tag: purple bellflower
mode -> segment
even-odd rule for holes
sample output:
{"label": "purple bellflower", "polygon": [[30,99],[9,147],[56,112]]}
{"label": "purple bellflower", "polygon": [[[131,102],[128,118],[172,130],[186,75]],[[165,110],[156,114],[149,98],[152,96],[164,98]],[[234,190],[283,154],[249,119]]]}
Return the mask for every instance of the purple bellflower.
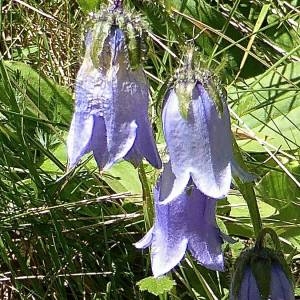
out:
{"label": "purple bellflower", "polygon": [[[163,121],[163,129],[173,171],[176,178],[169,195],[166,195],[165,203],[170,202],[183,192],[190,179],[192,179],[197,188],[207,196],[218,199],[223,198],[228,194],[230,188],[232,171],[236,173],[245,180],[253,180],[253,176],[244,171],[234,161],[233,156],[232,137],[229,111],[226,102],[226,95],[217,79],[208,71],[205,70],[177,80],[174,85],[168,92],[166,96],[162,117]],[[186,106],[185,117],[182,111],[182,107]],[[183,106],[181,102],[186,102]]]}
{"label": "purple bellflower", "polygon": [[[131,161],[136,167],[144,156],[155,168],[161,168],[161,162],[152,133],[151,127],[148,118],[148,112],[149,94],[147,81],[143,69],[139,66],[133,70],[130,66],[128,50],[125,33],[116,24],[109,27],[107,36],[103,41],[103,53],[95,53],[95,43],[98,42],[95,29],[88,32],[85,41],[86,50],[84,60],[77,75],[75,91],[75,110],[67,140],[68,156],[68,168],[70,169],[76,166],[82,156],[88,152],[92,151],[100,169],[105,170],[122,158]],[[99,66],[95,65],[95,59],[98,60]],[[103,34],[100,29],[97,34]]]}
{"label": "purple bellflower", "polygon": [[221,108],[218,108],[213,98],[212,89],[210,85],[213,80],[212,75],[208,71],[204,71],[199,79],[192,78],[191,83],[187,83],[190,87],[190,94],[184,97],[190,97],[185,118],[180,110],[181,93],[179,84],[168,91],[163,111],[163,128],[172,166],[172,170],[176,177],[173,188],[165,200],[166,203],[177,197],[183,190],[191,178],[199,190],[207,196],[215,198],[222,198],[226,196],[229,191],[231,180],[231,165],[233,160],[232,139],[230,125],[230,119],[224,93],[220,92],[218,95]]}
{"label": "purple bellflower", "polygon": [[[270,289],[268,299],[275,300],[291,300],[295,299],[292,286],[284,272],[282,268],[279,264],[273,264],[271,268]],[[259,300],[263,299],[260,292],[255,278],[252,272],[250,267],[247,267],[244,272],[241,284],[238,293],[234,296],[232,292],[229,299],[233,300]]]}
{"label": "purple bellflower", "polygon": [[221,247],[223,240],[223,236],[216,224],[215,213],[216,200],[205,195],[196,188],[191,181],[186,191],[184,191],[173,201],[167,204],[161,204],[161,199],[164,199],[173,185],[175,177],[171,169],[170,163],[167,163],[154,191],[155,211],[156,215],[154,225],[148,232],[145,237],[134,245],[138,248],[145,248],[151,246],[151,259],[152,271],[154,276],[160,276],[168,272],[181,261],[187,248],[196,260],[202,265],[213,270],[223,270],[224,266],[223,257]]}
{"label": "purple bellflower", "polygon": [[226,196],[229,190],[231,181],[232,141],[229,114],[225,104],[222,113],[218,112],[216,105],[203,85],[197,81],[192,91],[192,96],[187,114],[187,119],[183,117],[180,111],[179,97],[175,89],[171,89],[167,95],[165,104],[163,110],[163,128],[172,166],[173,172],[176,178],[172,190],[164,202],[169,202],[183,192],[187,184],[191,178],[199,190],[208,196],[215,198],[222,198]]}

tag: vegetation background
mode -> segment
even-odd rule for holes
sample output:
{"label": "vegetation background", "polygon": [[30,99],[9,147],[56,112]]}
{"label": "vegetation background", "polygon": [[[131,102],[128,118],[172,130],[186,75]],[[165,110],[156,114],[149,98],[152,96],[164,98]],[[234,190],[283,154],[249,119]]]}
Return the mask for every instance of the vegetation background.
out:
{"label": "vegetation background", "polygon": [[73,90],[75,77],[83,56],[82,34],[87,12],[99,6],[98,1],[36,0],[0,1],[0,219],[0,299],[227,299],[231,273],[235,259],[246,246],[252,245],[260,222],[259,217],[249,213],[257,201],[263,224],[275,230],[280,237],[283,250],[290,265],[295,279],[295,293],[299,296],[300,210],[299,167],[300,107],[300,1],[222,0],[165,0],[158,1],[126,0],[124,5],[130,10],[136,9],[149,23],[149,58],[145,66],[151,88],[151,116],[159,150],[164,159],[165,145],[162,136],[160,114],[166,82],[180,62],[182,46],[189,41],[195,43],[203,57],[203,62],[220,75],[227,90],[232,116],[232,128],[248,169],[259,177],[254,185],[242,185],[235,182],[228,198],[219,202],[217,213],[219,226],[238,241],[232,245],[224,245],[226,260],[226,272],[220,273],[209,271],[196,264],[188,254],[182,262],[168,277],[158,280],[139,281],[151,275],[148,250],[143,253],[131,245],[141,238],[152,222],[151,190],[159,174],[146,163],[135,170],[129,163],[121,162],[100,176],[91,154],[70,174],[66,174],[66,138],[73,110]]}

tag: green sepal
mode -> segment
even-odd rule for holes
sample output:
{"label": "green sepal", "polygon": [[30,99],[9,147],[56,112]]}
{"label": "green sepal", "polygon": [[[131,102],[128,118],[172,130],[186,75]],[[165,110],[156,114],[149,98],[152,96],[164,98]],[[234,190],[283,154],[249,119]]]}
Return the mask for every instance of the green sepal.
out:
{"label": "green sepal", "polygon": [[179,106],[179,110],[182,117],[186,120],[188,117],[189,106],[192,98],[192,93],[195,86],[195,82],[193,81],[181,81],[177,83],[175,88],[175,92],[178,98]]}
{"label": "green sepal", "polygon": [[224,89],[222,88],[220,83],[217,83],[215,79],[213,77],[208,83],[206,86],[207,92],[212,100],[214,101],[215,106],[217,110],[220,115],[223,114],[224,108],[223,109],[223,104],[226,98],[226,93]]}
{"label": "green sepal", "polygon": [[271,257],[267,255],[267,251],[265,256],[262,251],[261,251],[256,257],[256,255],[251,258],[251,270],[254,276],[259,290],[262,298],[262,300],[267,300],[269,295],[270,290],[271,272],[271,263],[272,265]]}
{"label": "green sepal", "polygon": [[235,269],[234,274],[232,280],[232,290],[233,298],[234,300],[238,300],[238,296],[243,278],[246,267],[249,266],[251,257],[252,249],[247,249],[242,252],[238,258],[235,265]]}
{"label": "green sepal", "polygon": [[[263,252],[268,250],[268,255],[273,258],[272,259],[273,262],[279,264],[282,268],[286,276],[290,282],[293,282],[293,278],[289,267],[282,253],[281,248],[280,241],[276,233],[273,229],[269,228],[265,228],[260,231],[260,232],[257,238],[256,244],[255,247],[257,252],[259,252],[261,248]],[[270,236],[273,244],[274,250],[265,247],[266,241],[266,237],[267,233]]]}
{"label": "green sepal", "polygon": [[122,17],[118,18],[118,24],[120,28],[124,31],[126,42],[128,53],[129,62],[132,69],[137,69],[141,64],[145,58],[147,53],[148,49],[146,42],[145,29],[147,26],[143,21],[139,15],[128,15],[126,20],[122,19]]}
{"label": "green sepal", "polygon": [[133,24],[129,21],[126,25],[126,37],[128,52],[129,59],[130,65],[132,69],[135,69],[140,65],[141,61],[141,54],[140,43],[141,38],[140,33],[139,33],[137,28],[134,28]]}
{"label": "green sepal", "polygon": [[183,62],[181,67],[176,70],[176,75],[175,92],[178,98],[179,106],[179,110],[181,115],[185,121],[188,117],[189,107],[193,94],[193,90],[196,84],[194,66],[194,56],[195,50],[193,45],[188,45],[184,47],[184,52],[182,60]]}
{"label": "green sepal", "polygon": [[282,269],[284,272],[287,278],[290,282],[293,287],[294,282],[293,281],[293,277],[289,266],[288,265],[288,264],[285,259],[282,253],[281,252],[277,254],[277,259],[279,264],[281,265]]}
{"label": "green sepal", "polygon": [[113,18],[109,18],[105,21],[101,21],[94,25],[94,27],[92,33],[92,42],[90,54],[93,64],[97,69],[101,67],[105,70],[107,70],[110,66],[111,61],[111,57],[110,48],[106,41],[110,33],[113,22]]}

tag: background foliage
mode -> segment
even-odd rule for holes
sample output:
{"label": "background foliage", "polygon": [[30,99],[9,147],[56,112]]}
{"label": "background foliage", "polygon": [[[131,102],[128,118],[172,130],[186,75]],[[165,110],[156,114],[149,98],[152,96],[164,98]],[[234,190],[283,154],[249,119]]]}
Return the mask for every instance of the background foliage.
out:
{"label": "background foliage", "polygon": [[[0,0],[1,23],[0,98],[0,299],[158,299],[227,299],[233,262],[242,249],[254,242],[253,224],[259,221],[250,216],[245,199],[249,202],[252,187],[241,188],[236,181],[228,198],[219,202],[217,213],[220,227],[238,240],[233,246],[224,245],[227,267],[224,273],[208,271],[195,263],[188,255],[169,277],[161,281],[141,280],[151,275],[148,252],[142,253],[131,244],[139,240],[151,223],[151,201],[149,193],[159,173],[146,164],[138,169],[123,161],[104,174],[100,174],[91,155],[71,174],[65,174],[66,158],[65,141],[73,110],[72,90],[83,52],[81,40],[82,28],[87,12],[99,6],[98,1],[74,1],[60,0],[50,1],[22,0],[8,1]],[[160,153],[164,159],[165,145],[162,137],[160,114],[166,79],[170,77],[180,61],[182,47],[188,42],[195,43],[203,57],[203,63],[220,75],[227,90],[232,116],[232,128],[248,169],[258,176],[254,189],[263,224],[274,229],[280,237],[284,252],[293,272],[297,295],[299,286],[300,216],[299,164],[300,110],[300,1],[253,1],[173,0],[155,1],[129,0],[124,4],[129,10],[136,9],[150,22],[149,41],[149,57],[145,67],[151,87],[152,105],[150,110]]]}

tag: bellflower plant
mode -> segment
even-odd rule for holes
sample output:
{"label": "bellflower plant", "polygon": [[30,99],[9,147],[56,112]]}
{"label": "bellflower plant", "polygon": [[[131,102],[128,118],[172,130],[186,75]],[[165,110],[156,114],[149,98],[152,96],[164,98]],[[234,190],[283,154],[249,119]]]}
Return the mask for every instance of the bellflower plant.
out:
{"label": "bellflower plant", "polygon": [[[268,229],[267,230],[263,230],[257,240],[255,247],[249,250],[244,251],[237,260],[236,264],[236,268],[231,285],[230,300],[259,300],[263,299],[280,300],[294,300],[293,288],[291,280],[291,274],[282,254],[278,249],[279,241],[276,233]],[[262,242],[266,232],[271,233],[272,239],[276,241],[275,244],[277,249],[275,250],[268,247],[264,247]]]}
{"label": "bellflower plant", "polygon": [[76,79],[75,96],[75,110],[71,125],[67,142],[68,152],[68,169],[73,168],[84,154],[92,151],[100,169],[106,170],[119,160],[123,158],[130,161],[137,166],[144,156],[155,168],[161,168],[161,161],[156,147],[148,117],[149,94],[147,80],[140,64],[144,52],[143,35],[140,18],[127,14],[118,8],[104,10],[99,14],[93,14],[91,20],[92,26],[88,29],[85,39],[85,56]]}
{"label": "bellflower plant", "polygon": [[175,82],[170,88],[166,94],[162,117],[163,119],[163,129],[172,167],[172,170],[176,178],[169,195],[166,195],[165,203],[171,201],[183,192],[191,178],[198,189],[203,193],[212,198],[222,198],[226,196],[230,189],[232,169],[245,177],[246,172],[242,172],[241,168],[234,163],[232,143],[232,137],[229,112],[226,102],[226,94],[217,78],[208,70],[200,70],[196,72],[192,66],[192,60],[189,58],[187,65],[179,69],[175,78]]}
{"label": "bellflower plant", "polygon": [[143,239],[134,245],[138,248],[145,248],[151,246],[151,261],[152,271],[154,276],[159,276],[168,272],[181,261],[187,248],[196,260],[202,265],[213,270],[223,270],[224,266],[223,254],[221,248],[224,236],[220,231],[216,224],[215,214],[216,200],[204,195],[201,191],[196,188],[191,179],[188,187],[173,201],[167,204],[161,204],[161,200],[168,194],[176,179],[172,171],[170,163],[167,163],[154,191],[155,209],[155,218],[154,225],[148,232]]}

